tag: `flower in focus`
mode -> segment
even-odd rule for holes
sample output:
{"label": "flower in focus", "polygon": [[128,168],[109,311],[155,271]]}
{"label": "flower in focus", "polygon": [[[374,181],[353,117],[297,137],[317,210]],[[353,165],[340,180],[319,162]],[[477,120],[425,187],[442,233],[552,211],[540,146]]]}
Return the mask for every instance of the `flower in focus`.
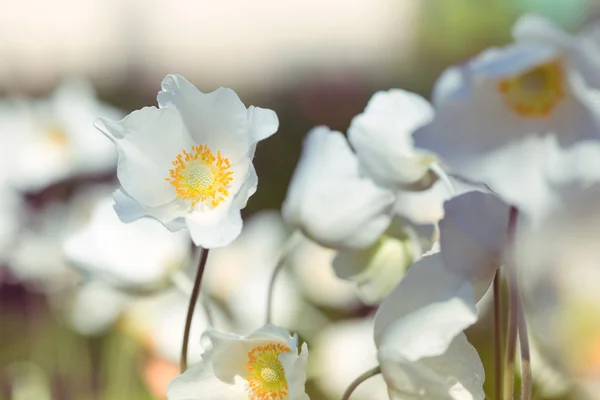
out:
{"label": "flower in focus", "polygon": [[241,233],[242,223],[240,210],[245,207],[248,199],[257,189],[257,176],[252,163],[257,142],[274,134],[278,127],[278,118],[273,111],[252,106],[247,109],[232,89],[221,88],[205,95],[180,75],[169,75],[162,81],[162,90],[158,95],[159,108],[147,107],[133,112],[120,122],[101,118],[94,124],[116,144],[119,156],[117,175],[122,188],[115,193],[115,208],[121,219],[127,222],[147,216],[156,219],[172,231],[187,227],[195,244],[206,248],[221,247],[232,242]]}
{"label": "flower in focus", "polygon": [[[524,39],[525,34],[517,33],[517,43],[506,47],[490,49],[459,67],[452,67],[445,71],[436,83],[433,95],[435,115],[431,123],[417,130],[414,135],[415,146],[436,153],[451,173],[475,182],[486,184],[506,201],[517,206],[521,211],[533,215],[552,205],[557,199],[555,185],[566,182],[593,180],[600,177],[600,146],[599,135],[600,109],[593,101],[592,91],[569,50],[555,37],[544,42]],[[579,57],[594,56],[580,52]]]}
{"label": "flower in focus", "polygon": [[9,157],[13,165],[9,178],[10,183],[20,190],[29,191],[36,191],[62,180],[73,177],[107,173],[113,171],[116,166],[116,153],[110,141],[94,132],[92,123],[99,115],[109,118],[121,119],[124,114],[120,111],[99,101],[92,86],[84,81],[68,81],[59,86],[48,99],[30,101],[20,100],[2,107],[0,114],[8,113],[0,124],[1,134],[8,135],[7,140],[11,141],[11,153]]}
{"label": "flower in focus", "polygon": [[211,329],[205,332],[204,336],[210,343],[200,361],[174,380],[169,386],[167,393],[169,400],[219,400],[223,399],[286,400],[304,400],[309,398],[305,392],[306,369],[308,353],[306,343],[302,345],[300,354],[298,351],[298,339],[296,335],[292,336],[285,330],[273,325],[267,325],[247,336],[225,333]]}
{"label": "flower in focus", "polygon": [[390,223],[393,209],[394,196],[392,192],[379,187],[369,178],[361,175],[359,162],[342,133],[330,130],[326,127],[317,127],[310,131],[305,139],[301,157],[289,187],[282,211],[283,216],[287,223],[298,228],[309,238],[324,246],[334,248],[361,249],[373,244]]}
{"label": "flower in focus", "polygon": [[190,240],[187,232],[168,233],[157,221],[148,219],[140,220],[127,224],[120,221],[112,209],[112,198],[104,197],[97,201],[88,225],[72,233],[64,243],[64,251],[66,260],[90,278],[103,281],[116,288],[143,292],[163,287],[168,281],[170,274],[182,267],[190,255]]}

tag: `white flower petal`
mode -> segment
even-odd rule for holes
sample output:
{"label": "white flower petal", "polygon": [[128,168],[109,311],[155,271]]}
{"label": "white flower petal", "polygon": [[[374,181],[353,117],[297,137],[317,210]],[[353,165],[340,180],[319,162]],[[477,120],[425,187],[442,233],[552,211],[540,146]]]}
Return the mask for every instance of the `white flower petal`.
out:
{"label": "white flower petal", "polygon": [[443,353],[454,337],[477,320],[477,314],[471,285],[459,276],[452,273],[444,266],[440,253],[434,253],[419,260],[411,267],[397,287],[383,302],[379,308],[375,318],[374,338],[377,345],[381,347],[386,340],[395,341],[400,336],[406,347],[402,355],[409,360],[414,360]]}
{"label": "white flower petal", "polygon": [[210,362],[203,360],[191,367],[172,381],[167,388],[167,394],[168,400],[247,400],[248,396],[243,384],[228,384],[218,379],[215,375]]}
{"label": "white flower petal", "polygon": [[363,248],[373,243],[377,238],[389,225],[394,197],[392,193],[376,186],[371,180],[360,176],[358,162],[341,132],[332,131],[325,127],[316,127],[305,138],[302,155],[290,184],[282,210],[284,218],[290,225],[298,227],[310,238],[327,247],[356,248]]}
{"label": "white flower petal", "polygon": [[[161,84],[162,90],[157,97],[160,108],[173,107],[179,110],[189,132],[195,143],[208,145],[213,153],[220,151],[234,163],[240,158],[246,155],[252,142],[251,137],[248,133],[250,128],[250,123],[247,118],[247,112],[246,108],[235,92],[228,88],[221,88],[209,93],[203,93],[183,77],[179,75],[167,75]],[[272,124],[272,120],[265,119],[266,124]],[[259,131],[262,127],[257,126],[253,129]]]}
{"label": "white flower petal", "polygon": [[309,398],[305,391],[306,374],[308,358],[308,351],[307,344],[303,342],[299,356],[296,352],[283,353],[279,355],[279,359],[283,367],[288,387],[289,400],[309,400]]}
{"label": "white flower petal", "polygon": [[144,207],[132,198],[122,189],[114,191],[113,198],[115,202],[114,208],[121,221],[126,223],[131,222],[144,217],[150,217],[155,219],[162,223],[168,229],[174,232],[182,229],[186,227],[185,223],[185,219],[181,217],[183,206],[179,199],[174,200],[162,206],[156,207]]}
{"label": "white flower petal", "polygon": [[277,115],[273,110],[252,106],[247,108],[247,118],[250,122],[250,140],[252,144],[269,137],[276,132],[279,126],[279,121]]}
{"label": "white flower petal", "polygon": [[385,186],[393,188],[417,181],[428,171],[428,160],[415,153],[412,142],[412,133],[418,128],[429,122],[433,117],[433,110],[430,104],[419,95],[398,89],[394,89],[386,92],[378,92],[373,95],[364,111],[353,119],[348,131],[348,138],[354,149],[361,164],[376,181]]}
{"label": "white flower petal", "polygon": [[[190,232],[192,239],[197,246],[201,246],[205,248],[213,248],[226,246],[235,240],[241,232],[243,223],[239,208],[230,205],[228,214],[221,220],[218,220],[209,225],[205,225],[201,213],[191,213],[186,216],[186,224]],[[226,204],[221,204],[220,207],[226,207]]]}
{"label": "white flower petal", "polygon": [[477,352],[467,340],[464,334],[460,333],[450,344],[443,354],[433,357],[424,358],[416,361],[406,360],[401,353],[402,342],[392,343],[385,350],[381,349],[379,353],[379,358],[383,375],[387,383],[391,400],[402,400],[407,398],[422,399],[451,400],[482,400],[486,398],[482,387],[485,377],[483,366]]}
{"label": "white flower petal", "polygon": [[157,109],[153,107],[146,107],[140,110],[135,111],[119,122],[106,120],[101,118],[96,121],[95,125],[116,144],[119,154],[119,163],[117,173],[120,182],[126,193],[140,203],[153,207],[161,206],[175,199],[176,195],[175,189],[165,178],[169,178],[169,171],[172,167],[172,162],[183,149],[191,149],[192,143],[178,111],[172,108],[162,109]]}
{"label": "white flower petal", "polygon": [[[492,194],[474,191],[460,195],[446,202],[444,206],[445,212],[444,219],[439,223],[441,256],[446,268],[474,284],[482,281],[486,290],[496,271],[503,264],[503,251],[507,242],[510,207]],[[484,293],[479,293],[477,297],[481,297]]]}
{"label": "white flower petal", "polygon": [[92,281],[85,284],[78,290],[73,299],[73,303],[69,313],[69,321],[77,332],[84,335],[99,335],[110,329],[120,315],[128,300],[124,294],[101,282],[96,281]]}

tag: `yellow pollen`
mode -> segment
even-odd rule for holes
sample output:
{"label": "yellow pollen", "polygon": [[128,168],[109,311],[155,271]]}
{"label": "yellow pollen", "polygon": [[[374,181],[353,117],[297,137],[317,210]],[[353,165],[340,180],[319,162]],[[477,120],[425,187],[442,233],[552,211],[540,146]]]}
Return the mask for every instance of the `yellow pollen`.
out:
{"label": "yellow pollen", "polygon": [[504,79],[498,82],[497,89],[502,96],[506,104],[515,112],[522,117],[545,117],[549,116],[557,104],[564,96],[564,80],[561,66],[559,62],[555,60],[550,62],[536,67],[524,73]]}
{"label": "yellow pollen", "polygon": [[165,178],[176,189],[177,197],[190,202],[192,207],[203,203],[215,207],[229,195],[228,187],[233,179],[233,172],[229,170],[231,166],[229,160],[221,156],[220,150],[215,157],[207,145],[192,146],[192,151],[183,150],[175,159],[172,163],[174,168],[169,171],[171,177]]}
{"label": "yellow pollen", "polygon": [[288,398],[288,387],[283,367],[278,357],[280,353],[286,353],[291,351],[289,347],[281,344],[270,344],[266,345],[258,346],[248,352],[248,362],[245,367],[250,376],[246,377],[248,391],[250,400],[284,400]]}
{"label": "yellow pollen", "polygon": [[62,147],[66,145],[68,141],[68,137],[67,137],[66,133],[57,127],[52,127],[47,130],[47,137],[50,142],[54,145],[58,147]]}

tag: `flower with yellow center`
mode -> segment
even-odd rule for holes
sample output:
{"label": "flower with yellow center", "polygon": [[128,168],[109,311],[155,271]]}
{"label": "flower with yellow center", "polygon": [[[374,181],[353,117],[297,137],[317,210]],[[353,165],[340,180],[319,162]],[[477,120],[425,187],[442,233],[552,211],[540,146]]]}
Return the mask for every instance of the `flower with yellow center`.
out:
{"label": "flower with yellow center", "polygon": [[211,329],[205,332],[204,336],[211,344],[202,356],[202,360],[174,380],[169,386],[167,394],[169,400],[218,400],[226,398],[232,400],[308,400],[305,390],[306,370],[308,353],[305,343],[298,352],[298,340],[296,335],[291,336],[288,331],[273,325],[267,325],[247,336],[221,332]]}
{"label": "flower with yellow center", "polygon": [[[595,181],[600,179],[600,166],[596,164],[600,157],[600,107],[594,102],[595,92],[580,66],[592,61],[593,54],[579,53],[569,46],[576,43],[576,38],[560,37],[555,30],[542,39],[543,35],[537,31],[549,28],[548,24],[535,20],[527,19],[517,23],[519,36],[517,42],[506,47],[489,49],[462,65],[447,69],[436,82],[432,101],[436,114],[431,122],[417,130],[413,136],[415,147],[430,151],[438,156],[441,164],[452,174],[468,181],[487,185],[505,201],[516,206],[526,214],[536,214],[560,199],[559,185],[569,181],[575,186],[581,181]],[[536,25],[527,29],[526,24]]]}
{"label": "flower with yellow center", "polygon": [[285,345],[279,344],[268,344],[253,348],[248,354],[248,362],[245,367],[247,372],[252,374],[244,379],[248,382],[248,387],[249,395],[252,400],[283,400],[287,398],[288,391],[288,387],[283,367],[278,357],[282,353],[287,353],[292,350]]}
{"label": "flower with yellow center", "polygon": [[116,144],[119,156],[117,175],[122,186],[115,194],[115,209],[123,221],[128,222],[144,217],[155,218],[172,231],[188,228],[195,243],[206,248],[222,247],[232,242],[241,232],[242,223],[240,210],[245,207],[249,197],[256,191],[257,177],[252,162],[257,142],[272,135],[278,129],[278,119],[273,111],[252,106],[247,109],[232,89],[221,88],[211,93],[203,93],[179,75],[169,75],[163,81],[158,97],[159,108],[148,107],[135,111],[121,121],[97,120],[96,126]]}
{"label": "flower with yellow center", "polygon": [[515,76],[500,80],[498,84],[498,90],[501,94],[506,104],[519,115],[523,117],[546,117],[550,115],[559,101],[564,98],[565,94],[563,88],[564,82],[562,74],[562,69],[558,61],[553,61],[548,63],[535,67],[530,70]]}

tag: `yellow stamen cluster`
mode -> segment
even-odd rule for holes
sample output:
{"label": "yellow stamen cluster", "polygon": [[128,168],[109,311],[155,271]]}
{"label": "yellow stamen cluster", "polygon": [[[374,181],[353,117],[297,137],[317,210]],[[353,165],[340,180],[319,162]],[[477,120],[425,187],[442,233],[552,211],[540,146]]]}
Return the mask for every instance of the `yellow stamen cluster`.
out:
{"label": "yellow stamen cluster", "polygon": [[521,117],[545,117],[549,116],[557,104],[564,96],[564,80],[561,66],[557,60],[538,66],[522,74],[504,79],[499,82],[497,87],[507,105]]}
{"label": "yellow stamen cluster", "polygon": [[208,201],[214,208],[229,195],[228,186],[233,179],[233,172],[228,170],[231,166],[229,160],[221,155],[220,150],[215,157],[207,145],[197,145],[192,147],[192,151],[183,150],[172,163],[174,168],[170,170],[170,177],[164,179],[171,183],[175,189],[178,197],[184,200],[191,202],[191,206]]}
{"label": "yellow stamen cluster", "polygon": [[278,357],[280,353],[286,353],[291,351],[289,347],[281,344],[269,344],[255,347],[248,354],[248,364],[244,366],[251,375],[245,378],[247,382],[247,386],[250,400],[284,400],[288,398],[288,387],[283,367]]}

